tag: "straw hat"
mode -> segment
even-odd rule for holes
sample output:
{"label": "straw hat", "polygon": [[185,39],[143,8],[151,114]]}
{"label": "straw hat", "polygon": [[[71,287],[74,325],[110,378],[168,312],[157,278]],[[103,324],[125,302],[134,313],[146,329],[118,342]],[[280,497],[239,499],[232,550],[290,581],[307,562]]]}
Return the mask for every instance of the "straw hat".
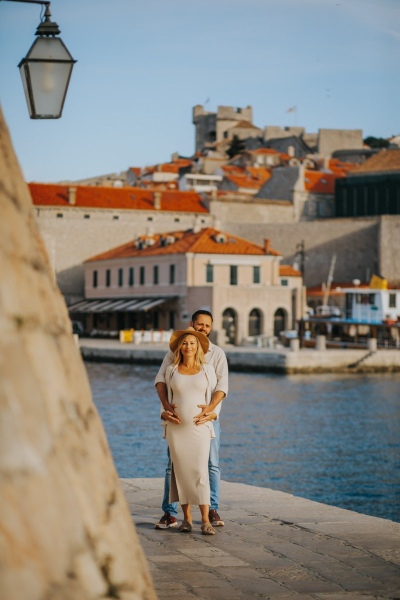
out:
{"label": "straw hat", "polygon": [[194,335],[198,339],[202,348],[204,353],[208,352],[209,346],[209,341],[207,337],[204,333],[196,331],[193,327],[189,326],[186,330],[178,330],[174,331],[170,339],[169,345],[171,350],[175,352],[178,346],[179,340],[184,336],[189,335],[187,334]]}

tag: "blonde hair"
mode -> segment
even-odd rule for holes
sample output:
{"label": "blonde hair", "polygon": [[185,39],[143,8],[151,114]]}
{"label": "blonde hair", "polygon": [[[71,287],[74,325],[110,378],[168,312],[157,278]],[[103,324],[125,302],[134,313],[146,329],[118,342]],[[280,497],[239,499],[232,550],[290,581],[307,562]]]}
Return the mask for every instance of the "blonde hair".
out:
{"label": "blonde hair", "polygon": [[[197,344],[197,348],[196,353],[194,359],[194,366],[199,370],[205,362],[205,355],[199,340],[196,336],[192,336],[196,339]],[[190,335],[194,335],[190,332],[186,333],[188,334],[182,335],[178,342],[178,345],[175,351],[174,356],[173,365],[179,365],[182,361],[183,356],[182,355],[181,350],[184,340]]]}

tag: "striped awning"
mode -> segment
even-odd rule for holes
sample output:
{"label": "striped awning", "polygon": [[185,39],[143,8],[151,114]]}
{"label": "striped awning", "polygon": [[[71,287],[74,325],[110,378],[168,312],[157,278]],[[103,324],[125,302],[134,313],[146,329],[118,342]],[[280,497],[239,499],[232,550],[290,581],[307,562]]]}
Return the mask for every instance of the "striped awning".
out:
{"label": "striped awning", "polygon": [[91,313],[114,312],[145,312],[174,298],[170,297],[142,298],[131,298],[117,299],[86,300],[70,305],[68,309],[70,313]]}

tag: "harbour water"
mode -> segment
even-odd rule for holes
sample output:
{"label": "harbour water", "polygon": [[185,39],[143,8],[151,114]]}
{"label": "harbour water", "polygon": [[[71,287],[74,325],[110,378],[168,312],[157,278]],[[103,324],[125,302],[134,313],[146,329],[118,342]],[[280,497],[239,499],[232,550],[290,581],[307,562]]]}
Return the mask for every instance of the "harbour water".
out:
{"label": "harbour water", "polygon": [[[320,502],[400,522],[400,374],[362,375],[289,375],[230,373],[230,395],[224,402],[221,415],[222,431],[220,461],[223,479],[280,490]],[[166,463],[166,443],[161,436],[158,399],[153,384],[157,366],[104,363],[86,363],[94,400],[103,421],[118,473],[122,477],[163,477]]]}

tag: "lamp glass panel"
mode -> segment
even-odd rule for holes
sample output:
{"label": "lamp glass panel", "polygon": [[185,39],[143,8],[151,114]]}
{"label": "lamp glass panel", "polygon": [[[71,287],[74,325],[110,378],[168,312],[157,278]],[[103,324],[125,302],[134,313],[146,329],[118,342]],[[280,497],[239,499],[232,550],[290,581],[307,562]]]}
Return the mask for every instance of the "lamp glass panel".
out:
{"label": "lamp glass panel", "polygon": [[38,59],[69,60],[73,60],[71,55],[66,47],[60,38],[50,37],[38,37],[33,44],[26,58]]}
{"label": "lamp glass panel", "polygon": [[72,69],[72,65],[67,63],[35,63],[29,62],[28,66],[30,78],[30,83],[34,100],[36,117],[50,116],[48,115],[61,116],[64,101],[67,87]]}
{"label": "lamp glass panel", "polygon": [[33,115],[33,107],[32,107],[29,95],[26,73],[25,65],[23,63],[20,67],[20,72],[23,85],[23,87],[29,112],[30,117],[34,116]]}
{"label": "lamp glass panel", "polygon": [[74,62],[69,52],[60,38],[39,37],[34,42],[27,55],[20,63],[20,72],[31,118],[60,118]]}

